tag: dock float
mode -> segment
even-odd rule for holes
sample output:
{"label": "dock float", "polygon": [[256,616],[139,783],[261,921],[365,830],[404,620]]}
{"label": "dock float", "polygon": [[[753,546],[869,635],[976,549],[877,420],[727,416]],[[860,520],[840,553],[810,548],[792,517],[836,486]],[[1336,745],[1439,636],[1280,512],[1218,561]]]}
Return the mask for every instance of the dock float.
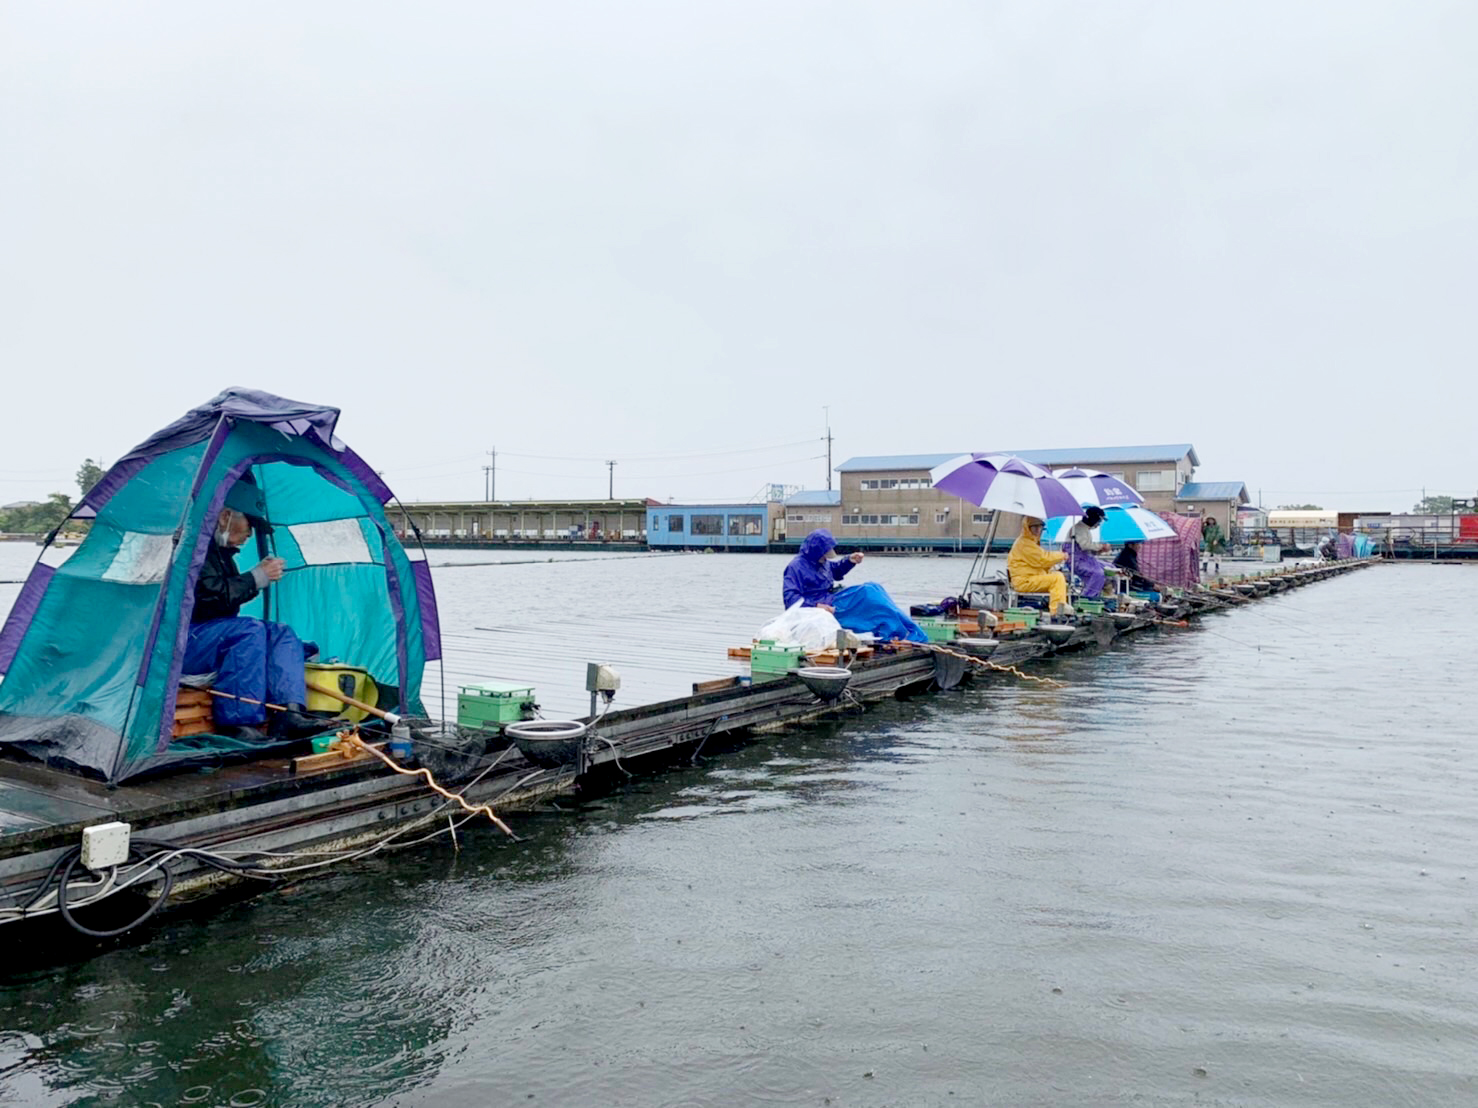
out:
{"label": "dock float", "polygon": [[[128,782],[115,787],[10,756],[0,759],[0,922],[60,918],[88,935],[122,934],[164,908],[245,883],[299,878],[488,821],[430,791],[422,779],[393,772],[376,757],[274,758]],[[1086,615],[1070,625],[1038,627],[999,636],[928,644],[892,644],[852,663],[844,695],[827,701],[792,675],[753,685],[742,679],[698,683],[692,695],[587,716],[588,735],[568,764],[537,766],[495,733],[475,752],[421,751],[441,782],[471,805],[489,804],[501,814],[546,804],[616,770],[633,773],[666,764],[675,751],[697,753],[713,738],[735,739],[821,718],[838,718],[879,700],[986,676],[1031,677],[1019,668],[1060,653],[1109,646],[1116,638],[1276,595],[1373,565],[1377,558],[1278,569],[1253,580],[1223,580],[1145,613]],[[127,823],[129,856],[101,877],[74,864],[84,829]]]}

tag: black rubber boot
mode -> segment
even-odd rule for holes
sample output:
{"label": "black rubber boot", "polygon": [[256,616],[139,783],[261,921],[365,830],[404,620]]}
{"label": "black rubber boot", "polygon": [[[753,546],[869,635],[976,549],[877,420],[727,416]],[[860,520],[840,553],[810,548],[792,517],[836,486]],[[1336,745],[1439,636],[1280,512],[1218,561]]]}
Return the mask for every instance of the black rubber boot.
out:
{"label": "black rubber boot", "polygon": [[266,733],[259,727],[249,726],[219,725],[214,728],[216,733],[224,737],[252,743],[264,743],[268,741]]}
{"label": "black rubber boot", "polygon": [[270,722],[269,732],[275,739],[294,740],[307,738],[321,733],[329,729],[331,724],[327,721],[308,714],[303,704],[286,704],[283,711],[274,712]]}

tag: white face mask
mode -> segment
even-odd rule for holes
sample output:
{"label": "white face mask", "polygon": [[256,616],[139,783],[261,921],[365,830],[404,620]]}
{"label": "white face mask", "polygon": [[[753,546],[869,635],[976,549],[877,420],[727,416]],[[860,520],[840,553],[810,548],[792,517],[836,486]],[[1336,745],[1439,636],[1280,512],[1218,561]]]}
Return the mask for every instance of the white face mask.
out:
{"label": "white face mask", "polygon": [[218,528],[215,533],[214,538],[217,545],[223,547],[230,547],[230,541],[229,526]]}

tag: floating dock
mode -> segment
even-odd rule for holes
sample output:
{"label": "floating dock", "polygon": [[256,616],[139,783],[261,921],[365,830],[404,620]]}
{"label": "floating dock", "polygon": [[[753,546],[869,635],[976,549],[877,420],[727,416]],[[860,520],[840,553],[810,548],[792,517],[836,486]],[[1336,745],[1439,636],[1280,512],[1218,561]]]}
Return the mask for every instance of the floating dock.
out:
{"label": "floating dock", "polygon": [[[215,891],[225,884],[311,874],[370,855],[447,834],[487,818],[468,809],[487,803],[503,814],[569,795],[610,766],[629,773],[662,764],[676,752],[823,717],[840,717],[886,697],[983,678],[1014,680],[1032,676],[1019,668],[1056,654],[1106,646],[1119,637],[1289,591],[1374,564],[1368,559],[1278,569],[1256,577],[1225,580],[1147,613],[1084,616],[1071,625],[1041,627],[984,638],[925,644],[893,644],[852,662],[846,692],[836,701],[824,701],[793,675],[755,684],[741,677],[696,683],[691,694],[598,714],[572,762],[552,767],[534,765],[494,734],[483,750],[464,756],[426,757],[444,785],[462,796],[458,803],[431,792],[422,776],[393,772],[380,758],[361,752],[352,760],[337,752],[293,759],[272,758],[126,783],[117,787],[11,757],[0,759],[0,922],[71,914],[87,904],[96,912],[122,891],[143,902],[119,925],[95,930],[124,931],[163,906]],[[74,860],[85,828],[116,821],[130,825],[133,854],[111,877],[75,867]],[[65,895],[73,910],[59,912],[57,889],[76,870]]]}

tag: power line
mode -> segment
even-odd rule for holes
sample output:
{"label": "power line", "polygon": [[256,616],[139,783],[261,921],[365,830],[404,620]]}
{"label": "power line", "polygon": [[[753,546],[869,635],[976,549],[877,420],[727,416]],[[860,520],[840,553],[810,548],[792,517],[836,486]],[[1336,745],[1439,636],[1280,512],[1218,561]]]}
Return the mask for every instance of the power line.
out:
{"label": "power line", "polygon": [[[622,464],[636,461],[659,460],[678,460],[686,458],[699,458],[761,452],[811,444],[813,440],[806,439],[780,444],[729,450],[688,453],[668,453],[624,456],[618,459]],[[604,465],[609,459],[607,455],[593,456],[548,455],[531,454],[508,451],[503,451],[504,456],[544,460],[570,461],[574,462],[587,461],[599,462]]]}

